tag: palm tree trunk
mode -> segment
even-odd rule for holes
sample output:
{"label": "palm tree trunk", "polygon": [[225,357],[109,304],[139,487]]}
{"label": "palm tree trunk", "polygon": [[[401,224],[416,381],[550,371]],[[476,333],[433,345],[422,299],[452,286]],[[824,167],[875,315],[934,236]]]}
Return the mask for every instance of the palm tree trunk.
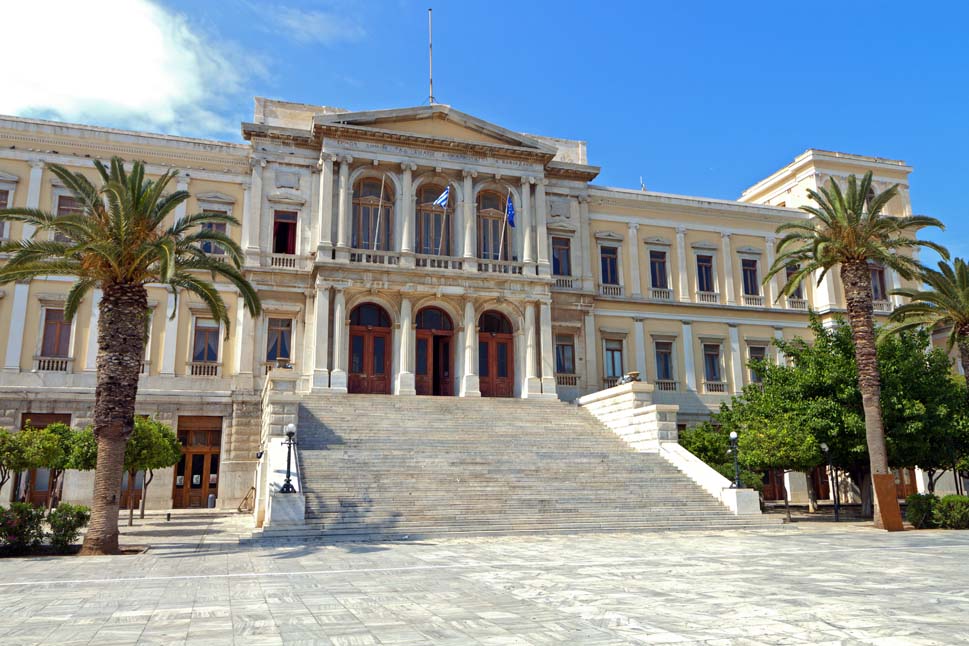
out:
{"label": "palm tree trunk", "polygon": [[98,452],[94,483],[94,492],[90,523],[81,551],[82,555],[114,554],[119,552],[118,535],[119,498],[124,467],[124,455],[127,440],[133,430],[136,393],[143,358],[145,329],[144,319],[147,308],[147,292],[141,284],[104,285],[98,327],[97,381],[94,411],[94,432],[97,439]]}
{"label": "palm tree trunk", "polygon": [[[843,282],[850,325],[852,330],[859,383],[865,416],[866,438],[872,475],[875,526],[889,531],[902,529],[900,511],[894,489],[894,479],[889,468],[880,401],[880,380],[874,331],[871,277],[867,261],[842,263],[840,274]],[[888,485],[890,479],[893,483],[890,495]]]}

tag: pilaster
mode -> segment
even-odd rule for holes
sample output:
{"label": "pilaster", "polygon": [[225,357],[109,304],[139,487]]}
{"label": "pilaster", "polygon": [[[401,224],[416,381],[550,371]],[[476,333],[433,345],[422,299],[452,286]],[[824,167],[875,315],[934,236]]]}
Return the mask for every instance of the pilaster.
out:
{"label": "pilaster", "polygon": [[685,240],[685,235],[687,230],[685,226],[679,225],[676,229],[677,266],[678,270],[678,299],[682,302],[692,302],[692,294],[689,285],[689,281],[687,265],[688,261]]}
{"label": "pilaster", "polygon": [[20,363],[24,340],[24,330],[28,300],[29,282],[17,282],[14,287],[13,300],[5,354],[4,368],[5,372],[20,372]]}
{"label": "pilaster", "polygon": [[395,394],[400,395],[416,395],[415,378],[414,370],[412,361],[415,342],[415,328],[413,318],[411,302],[409,298],[403,297],[401,303],[400,324],[399,367]]}
{"label": "pilaster", "polygon": [[160,374],[163,376],[175,376],[175,361],[177,337],[179,317],[175,296],[172,292],[168,294],[165,315],[166,313],[162,361]]}
{"label": "pilaster", "polygon": [[542,363],[542,391],[547,395],[557,396],[555,375],[554,346],[551,316],[551,303],[547,301],[542,301],[539,306],[540,318],[541,357]]}
{"label": "pilaster", "polygon": [[[779,293],[778,281],[783,274],[778,274],[766,281],[764,285],[765,293],[765,306],[769,308],[776,307],[778,304],[774,302]],[[774,263],[776,238],[772,236],[765,237],[766,253],[766,266],[762,270],[762,275],[766,275],[770,270]]]}
{"label": "pilaster", "polygon": [[729,341],[731,354],[732,386],[732,392],[736,394],[741,392],[744,384],[743,373],[745,365],[740,344],[738,328],[736,324],[728,324]]}
{"label": "pilaster", "polygon": [[342,287],[335,287],[333,322],[334,327],[333,334],[333,368],[330,374],[330,386],[332,390],[339,392],[347,392],[347,385],[348,381],[346,369],[347,341],[347,318],[345,310],[345,295]]}
{"label": "pilaster", "polygon": [[544,276],[549,276],[551,272],[548,253],[549,241],[547,229],[547,208],[546,191],[545,187],[548,181],[544,178],[539,178],[536,182],[536,189],[535,202],[537,247],[538,263],[538,274]]}
{"label": "pilaster", "polygon": [[350,220],[352,208],[352,190],[349,184],[349,174],[352,157],[345,156],[340,159],[338,193],[338,213],[336,259],[340,262],[349,262],[349,246]]}
{"label": "pilaster", "polygon": [[585,362],[585,373],[586,377],[585,388],[586,392],[592,392],[599,389],[600,381],[600,376],[598,370],[598,353],[597,334],[594,315],[591,311],[587,311],[584,317]]}
{"label": "pilaster", "polygon": [[681,322],[684,365],[684,381],[688,392],[697,392],[696,373],[696,368],[694,352],[692,322],[685,320]]}
{"label": "pilaster", "polygon": [[417,168],[416,164],[410,163],[402,163],[402,206],[399,218],[401,225],[400,251],[402,255],[401,264],[406,267],[413,266],[415,213],[415,196],[413,190],[412,174]]}
{"label": "pilaster", "polygon": [[89,324],[86,357],[83,370],[87,371],[95,371],[98,351],[99,304],[102,297],[102,292],[99,288],[92,291],[92,307]]}
{"label": "pilaster", "polygon": [[646,339],[646,322],[644,318],[634,318],[634,332],[636,348],[636,365],[640,380],[644,382],[648,382]]}
{"label": "pilaster", "polygon": [[538,345],[535,324],[535,304],[526,302],[524,310],[525,362],[525,379],[523,396],[527,398],[542,394],[542,381],[538,374],[537,368],[538,364]]}
{"label": "pilaster", "polygon": [[641,281],[639,251],[639,242],[638,231],[639,225],[636,223],[628,223],[627,250],[627,256],[629,257],[631,281],[630,279],[630,286],[631,296],[636,297],[641,297],[642,293],[641,288]]}
{"label": "pilaster", "polygon": [[461,386],[461,396],[480,396],[479,379],[477,372],[476,350],[478,341],[477,328],[474,305],[470,299],[465,302],[464,319],[464,338],[465,342],[464,353],[464,373]]}
{"label": "pilaster", "polygon": [[[593,260],[591,236],[589,222],[589,200],[588,195],[581,195],[578,197],[580,216],[580,224],[579,243],[581,247],[581,268],[582,290],[590,292],[595,289],[592,267]],[[595,378],[597,384],[599,376],[596,372]],[[593,342],[596,336],[593,333]]]}
{"label": "pilaster", "polygon": [[[31,208],[35,209],[39,208],[43,174],[45,163],[39,159],[33,159],[28,162],[31,169],[29,175],[25,208]],[[22,239],[27,240],[31,239],[36,229],[33,225],[24,222],[22,232]]]}
{"label": "pilaster", "polygon": [[333,163],[336,156],[328,154],[322,154],[319,163],[321,170],[319,199],[317,207],[317,212],[319,220],[320,238],[317,259],[330,260],[333,246],[332,235],[333,224],[332,220],[333,202]]}
{"label": "pilaster", "polygon": [[[475,261],[477,244],[477,225],[474,211],[475,203],[473,192],[473,180],[477,175],[476,171],[464,170],[462,174],[463,178],[463,209],[464,239],[463,250],[465,262],[463,267],[467,271],[477,271],[477,265]],[[474,389],[477,390],[477,382]]]}
{"label": "pilaster", "polygon": [[722,244],[722,253],[723,259],[722,263],[724,270],[724,279],[726,302],[729,305],[736,305],[734,285],[734,278],[732,252],[730,240],[731,233],[721,232]]}
{"label": "pilaster", "polygon": [[316,296],[314,305],[315,313],[315,329],[311,332],[316,336],[313,377],[313,390],[330,388],[330,376],[328,366],[329,320],[330,285],[317,283]]}
{"label": "pilaster", "polygon": [[533,252],[534,238],[531,208],[531,185],[534,181],[534,178],[528,177],[521,177],[521,211],[522,249],[521,260],[527,265],[534,262],[534,256]]}

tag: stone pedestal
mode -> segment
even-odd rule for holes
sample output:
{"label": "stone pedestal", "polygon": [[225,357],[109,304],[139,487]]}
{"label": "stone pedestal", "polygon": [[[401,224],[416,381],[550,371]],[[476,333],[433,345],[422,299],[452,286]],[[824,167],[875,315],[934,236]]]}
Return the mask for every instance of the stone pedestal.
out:
{"label": "stone pedestal", "polygon": [[410,372],[401,372],[398,376],[398,385],[396,394],[405,396],[408,395],[416,395],[415,375]]}
{"label": "stone pedestal", "polygon": [[346,393],[348,381],[346,371],[339,369],[335,369],[330,374],[330,389],[335,392],[342,393]]}

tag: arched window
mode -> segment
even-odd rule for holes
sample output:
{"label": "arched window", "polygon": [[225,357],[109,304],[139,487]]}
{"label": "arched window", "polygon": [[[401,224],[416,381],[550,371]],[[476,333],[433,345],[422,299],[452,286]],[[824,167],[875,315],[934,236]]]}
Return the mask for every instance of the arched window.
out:
{"label": "arched window", "polygon": [[390,328],[391,324],[390,318],[386,311],[378,305],[373,303],[366,303],[358,306],[353,309],[350,315],[350,325],[371,327]]}
{"label": "arched window", "polygon": [[443,193],[446,188],[438,185],[425,185],[418,188],[415,236],[415,249],[417,254],[451,256],[451,237],[454,208],[454,195],[449,195],[446,208],[433,204]]}
{"label": "arched window", "polygon": [[416,322],[417,329],[430,330],[453,330],[453,324],[451,319],[445,311],[435,307],[427,307],[418,312]]}
{"label": "arched window", "polygon": [[479,320],[479,331],[482,332],[496,334],[512,334],[512,327],[510,322],[506,316],[499,312],[491,310],[483,313]]}
{"label": "arched window", "polygon": [[352,233],[351,244],[353,248],[389,251],[392,245],[391,239],[394,199],[392,183],[387,179],[363,178],[354,184],[353,194]]}
{"label": "arched window", "polygon": [[487,260],[509,260],[510,235],[506,221],[505,209],[507,201],[507,196],[494,191],[481,191],[477,197],[478,227],[478,257]]}

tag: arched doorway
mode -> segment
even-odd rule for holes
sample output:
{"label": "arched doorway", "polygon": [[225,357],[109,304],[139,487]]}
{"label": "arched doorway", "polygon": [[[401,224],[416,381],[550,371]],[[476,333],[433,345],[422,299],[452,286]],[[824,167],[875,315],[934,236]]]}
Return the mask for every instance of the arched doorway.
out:
{"label": "arched doorway", "polygon": [[507,317],[496,311],[490,310],[483,313],[479,319],[479,387],[482,396],[493,397],[512,397],[514,393],[514,344],[511,324]]}
{"label": "arched doorway", "polygon": [[391,394],[391,378],[390,374],[392,333],[390,317],[381,306],[371,303],[365,303],[354,308],[350,313],[348,388],[349,393]]}
{"label": "arched doorway", "polygon": [[453,380],[452,376],[454,327],[450,316],[441,309],[434,307],[426,307],[419,311],[416,318],[416,336],[415,387],[418,395],[435,395],[448,396],[453,395]]}

